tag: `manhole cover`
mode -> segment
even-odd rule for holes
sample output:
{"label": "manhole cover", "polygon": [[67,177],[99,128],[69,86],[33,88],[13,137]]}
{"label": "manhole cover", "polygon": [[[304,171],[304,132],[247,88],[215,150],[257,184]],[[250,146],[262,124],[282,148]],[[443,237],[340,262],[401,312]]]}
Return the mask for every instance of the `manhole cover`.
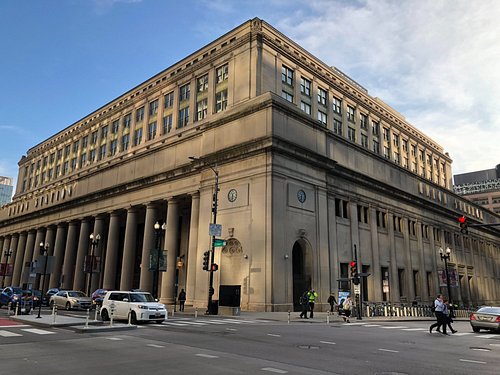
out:
{"label": "manhole cover", "polygon": [[298,348],[303,349],[309,349],[313,350],[315,349],[319,349],[319,346],[307,345],[302,345],[298,346]]}

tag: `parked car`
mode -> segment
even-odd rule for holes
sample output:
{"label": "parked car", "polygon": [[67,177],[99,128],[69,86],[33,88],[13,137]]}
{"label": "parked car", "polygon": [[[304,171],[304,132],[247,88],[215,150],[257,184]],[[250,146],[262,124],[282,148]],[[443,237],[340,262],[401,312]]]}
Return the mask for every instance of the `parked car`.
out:
{"label": "parked car", "polygon": [[17,306],[19,310],[18,309],[18,313],[24,313],[22,312],[30,313],[32,306],[32,301],[27,292],[22,290],[20,287],[14,287],[10,286],[3,289],[0,294],[0,307],[5,305],[13,309]]}
{"label": "parked car", "polygon": [[473,331],[478,333],[481,329],[496,330],[496,331],[500,330],[500,307],[485,306],[480,308],[475,312],[470,315],[470,323]]}
{"label": "parked car", "polygon": [[107,289],[96,289],[92,294],[92,303],[93,307],[100,306],[101,306],[105,295],[107,293]]}
{"label": "parked car", "polygon": [[42,301],[42,295],[40,290],[26,290],[25,292],[32,301],[33,308],[38,307],[39,307]]}
{"label": "parked car", "polygon": [[130,315],[130,323],[137,324],[138,322],[155,321],[160,324],[166,319],[167,311],[165,305],[156,301],[149,292],[115,291],[108,291],[104,297],[101,308],[101,317],[103,321],[109,320],[112,313],[114,319],[128,320]]}
{"label": "parked car", "polygon": [[91,297],[87,297],[83,292],[79,291],[67,290],[63,290],[65,291],[60,291],[50,297],[49,307],[55,306],[59,308],[65,308],[66,310],[77,309],[90,309],[92,306]]}

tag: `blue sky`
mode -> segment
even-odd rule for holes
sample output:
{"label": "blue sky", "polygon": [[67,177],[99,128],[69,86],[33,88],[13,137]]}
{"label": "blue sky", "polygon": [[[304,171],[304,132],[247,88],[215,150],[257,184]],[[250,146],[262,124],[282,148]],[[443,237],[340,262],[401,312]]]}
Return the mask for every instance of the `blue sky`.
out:
{"label": "blue sky", "polygon": [[500,163],[500,42],[500,2],[492,0],[407,0],[312,0],[306,1],[284,0],[213,1],[111,0],[0,0],[0,7],[0,151],[0,174],[17,178],[17,163],[27,150],[242,23],[254,17],[262,18],[329,65],[335,66],[368,89],[370,95],[380,98],[406,117],[408,121],[443,146],[453,159],[453,173],[458,173],[491,168]]}

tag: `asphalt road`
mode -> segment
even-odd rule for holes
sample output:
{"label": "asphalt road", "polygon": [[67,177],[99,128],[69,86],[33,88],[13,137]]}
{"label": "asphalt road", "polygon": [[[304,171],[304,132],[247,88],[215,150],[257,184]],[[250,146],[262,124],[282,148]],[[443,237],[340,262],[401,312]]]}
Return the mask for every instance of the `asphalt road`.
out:
{"label": "asphalt road", "polygon": [[293,319],[289,325],[284,321],[215,317],[203,317],[197,318],[173,318],[161,324],[145,324],[132,331],[79,334],[63,329],[16,326],[3,326],[0,318],[0,374],[68,374],[81,375],[95,374],[118,375],[155,373],[176,374],[330,374],[497,374],[500,367],[500,334],[472,333],[468,322],[456,322],[457,335],[447,336],[428,332],[429,321],[388,322],[356,321],[350,324],[338,322],[329,324]]}

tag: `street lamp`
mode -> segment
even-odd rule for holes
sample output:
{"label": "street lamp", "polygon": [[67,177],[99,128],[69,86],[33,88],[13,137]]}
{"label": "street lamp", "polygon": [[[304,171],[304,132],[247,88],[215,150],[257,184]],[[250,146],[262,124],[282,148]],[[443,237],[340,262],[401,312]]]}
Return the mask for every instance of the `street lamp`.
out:
{"label": "street lamp", "polygon": [[9,257],[12,255],[12,250],[9,249],[4,251],[5,261],[3,272],[2,285],[2,289],[4,286],[4,282],[7,274],[8,262]]}
{"label": "street lamp", "polygon": [[40,253],[42,257],[45,256],[44,264],[43,279],[41,293],[41,298],[39,302],[39,305],[38,314],[36,318],[41,318],[41,307],[43,300],[44,292],[46,277],[48,258],[48,254],[49,244],[47,243],[41,242],[39,245]]}
{"label": "street lamp", "polygon": [[445,251],[443,248],[439,248],[439,253],[442,261],[444,259],[445,267],[446,280],[449,303],[452,304],[451,297],[450,280],[448,266],[448,261],[450,258],[451,254],[451,250],[448,246]]}
{"label": "street lamp", "polygon": [[88,283],[88,291],[87,295],[91,298],[91,286],[93,271],[94,263],[94,259],[95,249],[97,248],[100,238],[100,234],[95,235],[95,237],[93,233],[91,234],[90,235],[91,253],[90,258],[90,262],[86,263],[91,265],[90,266]]}
{"label": "street lamp", "polygon": [[[215,243],[216,237],[214,233],[211,240],[211,252],[209,266],[210,264],[209,270],[210,274],[209,281],[209,289],[207,313],[209,315],[212,311],[211,309],[212,305],[212,297],[214,293],[213,282],[214,274],[214,270],[213,263],[214,265]],[[217,211],[218,208],[219,174],[216,163],[214,166],[215,167],[209,166],[215,175],[215,190],[213,196],[212,206],[213,220],[213,224],[216,225]],[[200,160],[195,157],[190,157],[188,158],[194,161]]]}
{"label": "street lamp", "polygon": [[152,293],[154,298],[158,300],[158,287],[159,279],[160,265],[161,243],[161,234],[166,228],[166,224],[160,222],[162,221],[157,221],[154,225],[155,235],[155,239],[156,259],[153,278],[153,284]]}

